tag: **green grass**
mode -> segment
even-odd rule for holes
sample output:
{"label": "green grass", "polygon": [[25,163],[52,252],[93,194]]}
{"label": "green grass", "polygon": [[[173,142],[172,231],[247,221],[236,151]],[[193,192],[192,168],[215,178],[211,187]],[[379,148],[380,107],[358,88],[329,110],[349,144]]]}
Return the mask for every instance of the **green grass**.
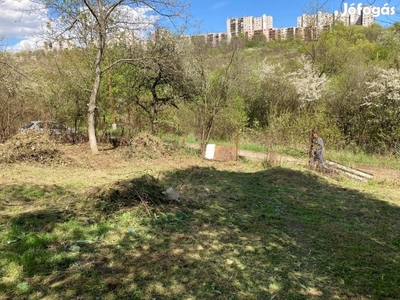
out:
{"label": "green grass", "polygon": [[184,136],[182,136],[171,134],[164,134],[160,137],[163,141],[168,142],[181,143],[189,143],[187,144],[195,143],[199,143],[199,142],[195,136],[189,134]]}
{"label": "green grass", "polygon": [[327,153],[332,160],[338,161],[349,164],[361,164],[374,166],[387,167],[396,169],[400,169],[400,162],[399,157],[394,155],[388,156],[378,155],[374,155],[359,153],[355,154],[349,151],[330,151]]}
{"label": "green grass", "polygon": [[261,153],[265,153],[267,148],[265,145],[261,145],[253,143],[243,143],[245,144],[240,144],[240,149],[252,151]]}
{"label": "green grass", "polygon": [[[183,143],[183,140],[185,143],[192,144],[200,144],[199,140],[195,137],[191,135],[188,135],[183,138],[175,135],[164,135],[163,137],[162,135],[162,140],[168,142],[176,142]],[[239,144],[239,148],[243,150],[247,150],[261,153],[265,153],[266,149],[265,145],[249,142],[245,142],[247,143],[241,143]],[[208,142],[210,143],[214,143],[223,146],[235,146],[235,142],[233,141],[228,141],[212,140]]]}
{"label": "green grass", "polygon": [[[68,185],[0,184],[1,215],[0,220],[0,299],[261,299],[400,299],[400,238],[398,232],[400,225],[400,199],[394,188],[377,185],[357,184],[326,178],[303,169],[277,168],[263,169],[259,166],[238,162],[233,165],[205,162],[199,158],[191,158],[186,165],[143,176],[135,175],[125,180],[116,180],[88,192],[74,189]],[[152,199],[162,199],[158,189],[171,186],[176,187],[183,198],[180,203],[159,202],[151,203]],[[75,170],[89,175],[92,170]]]}
{"label": "green grass", "polygon": [[[377,155],[362,153],[363,152],[357,153],[347,150],[340,151],[329,149],[325,149],[324,157],[327,159],[335,161],[348,165],[365,165],[381,167],[387,167],[396,169],[400,169],[400,161],[396,155],[389,156]],[[292,147],[273,145],[267,145],[262,143],[252,142],[245,138],[246,142],[239,142],[239,149],[261,153],[265,153],[268,151],[272,151],[284,155],[300,158],[308,158],[307,147],[307,141],[304,145],[304,149],[301,149]],[[171,134],[169,135],[165,135],[161,138],[165,141],[182,143],[184,141],[189,144],[195,144],[200,142],[193,136],[188,134],[185,138]],[[209,142],[225,146],[235,146],[235,141],[227,141],[213,140]]]}

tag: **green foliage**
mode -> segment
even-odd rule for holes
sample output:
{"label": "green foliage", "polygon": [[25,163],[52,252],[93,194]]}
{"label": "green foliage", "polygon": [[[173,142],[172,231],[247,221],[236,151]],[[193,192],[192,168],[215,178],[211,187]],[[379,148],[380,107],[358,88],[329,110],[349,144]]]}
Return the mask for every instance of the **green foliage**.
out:
{"label": "green foliage", "polygon": [[306,151],[307,146],[311,130],[316,130],[320,136],[324,138],[325,145],[329,148],[336,148],[342,146],[341,142],[343,137],[336,125],[331,123],[329,118],[327,117],[327,113],[321,110],[309,109],[304,109],[295,113],[287,111],[279,115],[275,115],[271,117],[269,126],[264,130],[265,134],[264,138],[266,144],[277,146],[294,147]]}
{"label": "green foliage", "polygon": [[247,119],[244,109],[244,101],[241,97],[236,95],[232,95],[232,97],[228,101],[226,107],[224,107],[223,112],[216,116],[215,121],[215,128],[212,135],[212,138],[220,140],[234,140],[237,132],[238,128],[242,128],[246,123]]}
{"label": "green foliage", "polygon": [[400,69],[400,49],[399,51],[400,43],[400,23],[395,23],[394,25],[384,30],[378,39],[377,44],[381,52],[376,53],[379,58],[382,52],[383,57],[381,59],[385,61],[389,68],[393,68]]}
{"label": "green foliage", "polygon": [[126,85],[125,90],[127,97],[125,101],[133,103],[143,110],[151,125],[151,130],[153,134],[157,134],[157,125],[161,113],[168,107],[178,107],[179,102],[184,101],[188,101],[194,96],[195,90],[190,78],[184,68],[179,46],[179,39],[171,33],[165,30],[160,30],[155,33],[154,38],[147,42],[145,46],[139,46],[126,49],[126,53],[130,61],[129,68],[124,68]]}
{"label": "green foliage", "polygon": [[[159,29],[145,47],[141,44],[113,44],[107,47],[102,68],[102,75],[96,110],[97,129],[99,136],[108,131],[114,121],[129,139],[139,132],[150,128],[154,132],[193,135],[205,142],[210,139],[231,140],[236,127],[248,127],[275,136],[280,132],[290,143],[301,140],[313,126],[326,136],[329,145],[339,147],[354,144],[359,147],[367,143],[388,152],[399,139],[397,106],[385,96],[375,97],[373,101],[375,107],[362,105],[376,91],[366,84],[375,80],[375,68],[400,70],[400,25],[396,23],[386,28],[376,24],[370,27],[337,25],[321,33],[318,40],[304,42],[300,40],[265,41],[260,35],[249,40],[244,36],[235,37],[231,43],[224,43],[217,47],[208,46],[203,39],[187,39]],[[93,61],[89,59],[96,51],[95,46],[84,49],[75,48],[57,52],[36,51],[19,53],[14,55],[4,53],[0,58],[0,87],[1,91],[0,140],[4,140],[16,132],[23,122],[33,119],[51,119],[85,131],[88,99],[93,81]],[[315,81],[325,81],[323,90],[320,85],[310,90],[306,80],[300,81],[298,77],[308,78],[312,70]],[[263,71],[264,65],[275,66],[273,70]],[[313,91],[319,92],[316,98],[312,95]],[[311,68],[304,68],[308,63]]]}
{"label": "green foliage", "polygon": [[243,45],[240,39],[235,39],[231,44],[218,48],[209,49],[205,44],[199,44],[198,47],[194,47],[189,50],[187,59],[192,63],[187,65],[188,73],[191,74],[197,92],[194,101],[190,106],[193,111],[196,122],[196,133],[200,138],[201,150],[204,151],[206,143],[213,137],[225,138],[227,139],[231,138],[237,127],[242,127],[246,120],[246,116],[244,112],[244,99],[241,92],[243,88],[244,79],[246,75],[243,71],[243,58],[242,53]]}
{"label": "green foliage", "polygon": [[366,37],[366,33],[364,28],[360,26],[350,26],[336,25],[330,30],[323,32],[318,40],[304,45],[304,52],[319,69],[320,73],[324,73],[329,76],[335,76],[345,71],[348,66],[353,66],[352,61],[356,58],[360,61],[366,61],[370,58],[373,51],[373,45]]}
{"label": "green foliage", "polygon": [[291,82],[287,80],[283,71],[279,65],[275,65],[271,71],[265,74],[261,81],[256,81],[255,78],[253,83],[248,83],[258,87],[259,91],[258,91],[252,95],[253,97],[248,99],[246,104],[248,119],[250,126],[254,126],[264,128],[270,125],[270,119],[277,117],[286,111],[295,112],[299,107],[298,95],[295,88]]}
{"label": "green foliage", "polygon": [[267,42],[266,38],[264,34],[260,34],[252,37],[252,39],[248,40],[246,43],[246,47],[250,48],[261,47],[265,47],[267,43]]}

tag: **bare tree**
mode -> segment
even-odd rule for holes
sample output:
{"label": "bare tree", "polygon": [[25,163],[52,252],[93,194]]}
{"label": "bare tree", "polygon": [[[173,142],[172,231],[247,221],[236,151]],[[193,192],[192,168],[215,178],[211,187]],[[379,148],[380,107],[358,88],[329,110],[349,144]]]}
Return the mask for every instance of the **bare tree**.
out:
{"label": "bare tree", "polygon": [[45,32],[52,42],[64,43],[68,42],[86,49],[93,49],[91,59],[93,59],[94,75],[91,88],[89,88],[90,98],[88,105],[88,131],[90,148],[93,154],[98,154],[98,149],[95,128],[95,112],[97,108],[96,102],[103,73],[106,69],[101,67],[105,57],[106,46],[124,36],[124,42],[134,42],[134,38],[142,31],[147,29],[159,19],[167,19],[172,21],[176,18],[183,18],[188,5],[180,0],[146,0],[142,1],[132,0],[66,0],[62,1],[54,0],[31,0],[37,5],[33,8],[44,13],[48,21]]}
{"label": "bare tree", "polygon": [[310,41],[316,40],[319,36],[321,31],[325,28],[333,25],[332,21],[327,16],[325,5],[327,1],[323,1],[323,4],[318,0],[314,1],[310,0],[308,6],[303,9],[302,24],[299,26],[304,28],[304,36],[305,40]]}
{"label": "bare tree", "polygon": [[25,79],[25,75],[22,70],[18,69],[13,63],[10,56],[6,53],[0,53],[0,105],[1,109],[0,116],[0,142],[4,142],[14,132],[24,110],[24,106],[20,97],[21,91],[21,81]]}
{"label": "bare tree", "polygon": [[[197,89],[197,96],[194,102],[193,109],[196,115],[199,130],[201,151],[204,154],[206,146],[211,137],[218,116],[223,113],[227,113],[229,107],[236,106],[235,102],[242,102],[238,93],[240,82],[241,69],[243,69],[241,51],[243,45],[241,41],[236,39],[225,47],[215,48],[208,45],[201,39],[195,39],[193,45],[191,63],[188,65]],[[237,118],[237,125],[242,124],[242,118]]]}

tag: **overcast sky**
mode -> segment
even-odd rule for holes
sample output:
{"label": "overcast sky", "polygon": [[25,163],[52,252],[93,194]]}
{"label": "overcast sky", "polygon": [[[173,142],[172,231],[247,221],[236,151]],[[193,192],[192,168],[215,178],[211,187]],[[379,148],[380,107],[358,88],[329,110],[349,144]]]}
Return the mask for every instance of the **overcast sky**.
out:
{"label": "overcast sky", "polygon": [[24,44],[31,43],[33,47],[36,41],[34,34],[40,30],[42,22],[40,16],[32,14],[30,15],[25,12],[32,4],[29,0],[0,0],[0,38],[4,39],[0,44],[16,47],[16,48],[20,47],[19,42],[25,40]]}
{"label": "overcast sky", "polygon": [[[42,47],[43,42],[40,38],[41,30],[44,26],[45,21],[39,13],[28,12],[32,6],[32,2],[28,0],[0,0],[0,49],[2,50],[6,49],[11,51],[28,50],[32,50],[38,47]],[[155,17],[146,15],[148,9],[144,8],[137,8],[134,10],[126,6],[120,6],[121,11],[124,16],[129,15],[129,20],[134,23],[140,20],[139,23],[144,24],[154,23],[157,19]],[[139,27],[145,29],[147,25],[144,25]]]}

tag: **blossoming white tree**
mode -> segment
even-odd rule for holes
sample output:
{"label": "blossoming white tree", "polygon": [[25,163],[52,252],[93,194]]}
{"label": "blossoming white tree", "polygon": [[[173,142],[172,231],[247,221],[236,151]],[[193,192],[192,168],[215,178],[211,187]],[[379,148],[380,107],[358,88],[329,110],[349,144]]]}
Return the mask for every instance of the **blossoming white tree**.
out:
{"label": "blossoming white tree", "polygon": [[325,74],[317,71],[313,66],[309,59],[302,57],[299,62],[300,66],[295,72],[288,73],[284,71],[284,69],[281,64],[271,64],[266,61],[264,61],[259,72],[259,77],[263,80],[276,76],[280,77],[294,86],[298,94],[298,99],[303,105],[309,102],[312,102],[320,100],[326,88],[327,78]]}
{"label": "blossoming white tree", "polygon": [[399,127],[400,121],[400,71],[396,69],[390,69],[376,68],[373,80],[366,82],[367,90],[367,94],[364,98],[364,102],[359,107],[369,115],[368,124],[370,128],[370,132],[374,135],[375,139],[386,145],[390,145],[396,142],[400,142],[400,131]]}
{"label": "blossoming white tree", "polygon": [[316,101],[321,100],[323,93],[326,88],[327,79],[325,73],[319,73],[318,70],[314,69],[313,66],[309,60],[303,57],[302,57],[301,61],[302,65],[296,72],[289,74],[289,78],[290,78],[298,93],[300,102],[303,104]]}
{"label": "blossoming white tree", "polygon": [[362,105],[368,106],[372,105],[379,106],[385,105],[389,101],[395,111],[399,109],[400,101],[400,71],[396,69],[390,69],[376,68],[376,75],[375,79],[366,83],[369,91],[368,95],[365,97],[365,101]]}

